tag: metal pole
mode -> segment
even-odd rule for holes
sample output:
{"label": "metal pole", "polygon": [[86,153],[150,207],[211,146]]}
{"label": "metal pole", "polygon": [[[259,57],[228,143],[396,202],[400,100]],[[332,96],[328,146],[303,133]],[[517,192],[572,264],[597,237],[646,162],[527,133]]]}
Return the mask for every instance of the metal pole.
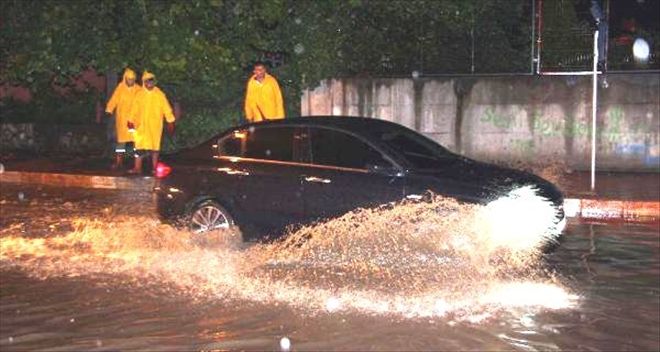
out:
{"label": "metal pole", "polygon": [[531,67],[530,72],[531,74],[535,74],[535,69],[534,71],[535,65],[534,66],[535,57],[535,44],[536,34],[535,29],[536,31],[535,25],[536,7],[535,9],[536,1],[537,0],[532,0],[531,3],[531,38],[531,46],[530,61]]}
{"label": "metal pole", "polygon": [[598,39],[599,33],[597,29],[594,33],[594,49],[593,71],[592,94],[592,133],[591,168],[591,190],[594,191],[595,189],[595,171],[596,149],[596,128],[597,106],[597,89],[598,73],[597,69],[598,57]]}
{"label": "metal pole", "polygon": [[475,47],[474,32],[475,16],[474,11],[475,11],[473,6],[472,13],[472,19],[470,37],[471,35],[471,72],[473,75],[475,71],[474,56],[474,49]]}
{"label": "metal pole", "polygon": [[[605,45],[604,51],[605,55],[604,60],[605,58],[604,64],[602,69],[605,71],[610,70],[607,66],[607,61],[609,49],[609,31],[610,15],[609,17],[610,11],[610,2],[609,0],[605,0],[605,14],[606,18],[605,20],[608,25],[608,29],[607,36],[605,39]],[[605,84],[607,83],[605,74],[603,77],[604,83]],[[605,88],[607,88],[606,85]]]}
{"label": "metal pole", "polygon": [[539,73],[541,72],[541,54],[542,46],[543,26],[542,28],[543,20],[543,0],[538,0],[538,8],[537,6],[538,20],[537,48],[536,57],[536,72]]}
{"label": "metal pole", "polygon": [[[589,76],[593,75],[593,71],[591,70],[587,70],[589,71],[581,71],[553,72],[543,72],[539,73],[539,75],[550,76]],[[598,71],[599,74],[603,72],[599,71]]]}

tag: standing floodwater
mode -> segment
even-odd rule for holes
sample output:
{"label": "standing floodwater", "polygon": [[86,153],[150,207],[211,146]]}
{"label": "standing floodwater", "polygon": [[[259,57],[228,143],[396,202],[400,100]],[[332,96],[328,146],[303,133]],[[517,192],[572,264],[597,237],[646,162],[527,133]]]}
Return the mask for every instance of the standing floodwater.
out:
{"label": "standing floodwater", "polygon": [[573,224],[560,250],[545,260],[533,251],[507,252],[483,236],[488,230],[474,225],[480,209],[439,199],[435,204],[412,203],[370,211],[358,211],[328,223],[302,229],[283,242],[234,247],[213,238],[203,241],[159,223],[140,199],[150,195],[103,194],[104,201],[89,201],[97,191],[62,192],[56,189],[3,188],[0,248],[0,345],[4,351],[43,348],[84,349],[278,349],[286,336],[293,350],[343,349],[348,350],[551,349],[658,350],[659,255],[657,229],[632,226],[611,227]]}

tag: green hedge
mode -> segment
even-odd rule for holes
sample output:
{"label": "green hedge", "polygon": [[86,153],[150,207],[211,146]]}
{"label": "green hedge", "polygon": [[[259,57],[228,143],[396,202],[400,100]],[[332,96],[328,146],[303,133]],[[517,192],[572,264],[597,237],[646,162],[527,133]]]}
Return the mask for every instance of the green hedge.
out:
{"label": "green hedge", "polygon": [[61,96],[50,93],[42,95],[36,94],[29,103],[18,101],[11,99],[4,99],[0,101],[0,123],[46,123],[69,124],[77,124],[94,123],[96,115],[96,104],[100,96],[99,92],[81,92],[72,94],[65,96]]}

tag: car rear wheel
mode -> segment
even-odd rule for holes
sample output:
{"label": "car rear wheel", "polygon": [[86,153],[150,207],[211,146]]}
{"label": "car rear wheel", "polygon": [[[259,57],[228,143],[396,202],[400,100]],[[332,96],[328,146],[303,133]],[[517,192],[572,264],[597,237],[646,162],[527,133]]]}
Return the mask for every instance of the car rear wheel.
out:
{"label": "car rear wheel", "polygon": [[206,200],[196,205],[191,211],[189,216],[188,225],[189,229],[196,235],[204,235],[203,238],[209,240],[218,236],[211,236],[211,234],[220,234],[219,238],[224,242],[238,243],[242,242],[242,237],[239,230],[230,214],[226,209],[216,202],[211,200]]}

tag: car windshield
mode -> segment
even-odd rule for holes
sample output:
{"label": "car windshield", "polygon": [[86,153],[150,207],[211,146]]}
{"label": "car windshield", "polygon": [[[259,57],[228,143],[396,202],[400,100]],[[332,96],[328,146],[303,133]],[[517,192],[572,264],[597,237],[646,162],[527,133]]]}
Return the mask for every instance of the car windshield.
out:
{"label": "car windshield", "polygon": [[378,138],[386,145],[393,150],[402,154],[411,163],[414,168],[421,169],[431,169],[446,166],[448,161],[455,158],[455,155],[435,142],[420,134],[403,128],[391,129],[389,128],[379,131]]}

